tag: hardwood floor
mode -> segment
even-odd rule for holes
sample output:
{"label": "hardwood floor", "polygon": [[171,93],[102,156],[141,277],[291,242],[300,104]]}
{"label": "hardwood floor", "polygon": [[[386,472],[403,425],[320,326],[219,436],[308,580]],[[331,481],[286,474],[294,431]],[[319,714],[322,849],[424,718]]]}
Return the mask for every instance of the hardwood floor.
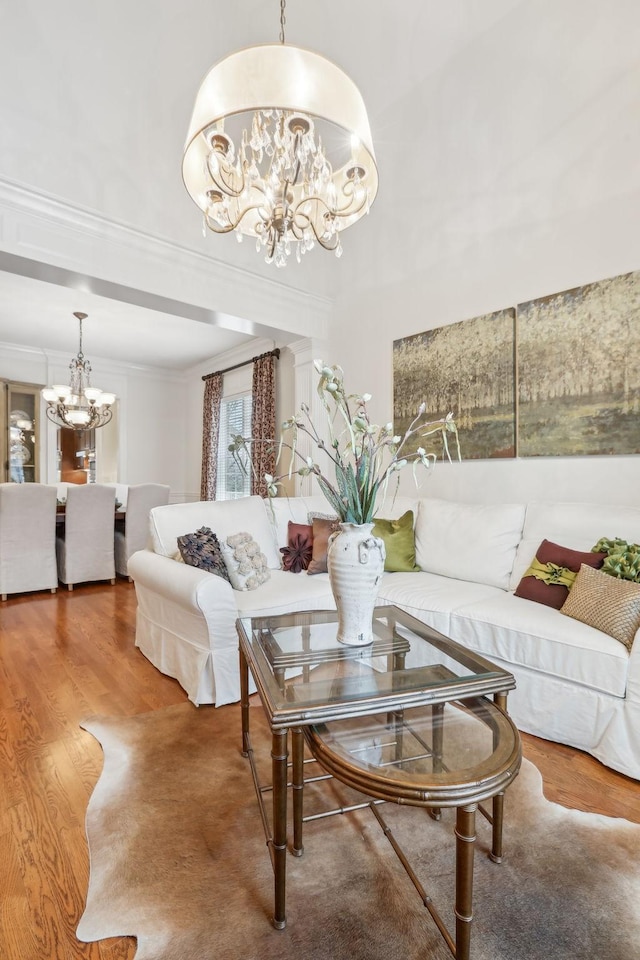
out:
{"label": "hardwood floor", "polygon": [[[80,720],[94,714],[127,716],[185,701],[185,694],[176,682],[160,674],[134,647],[135,592],[132,584],[119,580],[116,585],[80,586],[71,593],[61,589],[56,596],[43,593],[8,599],[0,608],[0,960],[133,960],[136,941],[126,937],[86,945],[76,940],[75,930],[84,907],[89,871],[84,825],[86,806],[103,764],[99,743],[79,727]],[[640,783],[611,771],[581,752],[524,735],[524,753],[543,773],[545,796],[564,805],[640,822]],[[220,708],[229,713],[229,722],[237,723],[237,707]]]}

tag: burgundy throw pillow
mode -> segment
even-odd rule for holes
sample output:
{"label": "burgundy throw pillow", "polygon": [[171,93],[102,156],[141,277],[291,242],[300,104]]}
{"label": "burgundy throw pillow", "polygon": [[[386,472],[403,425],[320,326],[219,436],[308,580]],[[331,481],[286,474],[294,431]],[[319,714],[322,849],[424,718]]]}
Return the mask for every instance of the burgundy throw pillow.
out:
{"label": "burgundy throw pillow", "polygon": [[576,575],[579,571],[582,563],[596,569],[601,567],[607,555],[606,553],[581,552],[554,543],[545,539],[541,544],[531,565],[521,580],[515,592],[516,596],[524,598],[553,607],[559,610],[563,605],[569,594],[571,577],[566,576],[566,571]]}
{"label": "burgundy throw pillow", "polygon": [[279,549],[283,557],[283,569],[294,573],[298,573],[308,568],[312,558],[313,530],[312,526],[308,524],[300,524],[288,521],[288,530],[287,546]]}
{"label": "burgundy throw pillow", "polygon": [[313,542],[312,557],[306,573],[310,575],[327,572],[327,561],[328,541],[330,534],[340,529],[340,521],[336,519],[313,518]]}

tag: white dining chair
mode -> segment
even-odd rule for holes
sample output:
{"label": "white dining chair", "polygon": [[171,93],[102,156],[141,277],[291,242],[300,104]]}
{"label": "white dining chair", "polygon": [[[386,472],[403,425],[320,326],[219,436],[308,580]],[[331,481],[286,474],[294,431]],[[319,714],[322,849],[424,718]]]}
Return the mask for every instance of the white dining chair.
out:
{"label": "white dining chair", "polygon": [[114,537],[116,573],[124,577],[128,577],[128,561],[132,554],[146,547],[149,535],[149,512],[153,507],[168,504],[170,490],[170,486],[154,483],[143,483],[145,484],[129,485],[127,494],[125,518],[117,521]]}
{"label": "white dining chair", "polygon": [[56,558],[56,487],[37,483],[0,483],[0,594],[3,602],[11,594],[50,589],[55,594],[58,584]]}
{"label": "white dining chair", "polygon": [[56,539],[58,570],[58,578],[72,591],[74,584],[108,580],[115,584],[114,542],[115,492],[113,487],[96,484],[70,485],[67,490],[64,527]]}

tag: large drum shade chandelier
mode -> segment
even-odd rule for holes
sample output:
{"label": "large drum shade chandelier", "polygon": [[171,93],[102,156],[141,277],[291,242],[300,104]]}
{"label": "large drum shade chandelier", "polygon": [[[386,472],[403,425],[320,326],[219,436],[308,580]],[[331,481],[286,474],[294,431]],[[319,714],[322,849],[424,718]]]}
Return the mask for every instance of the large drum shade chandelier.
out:
{"label": "large drum shade chandelier", "polygon": [[47,402],[46,412],[48,419],[61,428],[76,429],[89,429],[101,427],[112,419],[112,406],[116,399],[115,395],[91,386],[91,366],[89,360],[85,358],[82,348],[82,323],[87,314],[76,311],[73,315],[79,320],[79,352],[69,365],[71,373],[69,385],[59,384],[42,390],[43,399]]}
{"label": "large drum shade chandelier", "polygon": [[203,230],[221,234],[236,232],[239,242],[245,235],[255,240],[258,252],[264,252],[266,261],[283,267],[293,252],[298,260],[316,244],[341,256],[340,234],[369,211],[378,190],[378,177],[369,123],[363,99],[354,83],[342,70],[321,55],[284,43],[285,1],[281,0],[280,42],[250,47],[231,54],[210,68],[198,92],[186,140],[182,170],[186,190],[203,213]]}

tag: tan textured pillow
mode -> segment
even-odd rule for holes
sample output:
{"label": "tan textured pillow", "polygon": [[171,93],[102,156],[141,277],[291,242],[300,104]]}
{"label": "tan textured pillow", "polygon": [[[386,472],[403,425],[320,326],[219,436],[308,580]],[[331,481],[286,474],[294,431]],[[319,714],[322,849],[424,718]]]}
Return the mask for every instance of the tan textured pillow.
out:
{"label": "tan textured pillow", "polygon": [[640,626],[640,585],[624,580],[616,579],[589,566],[582,564],[573,586],[560,612],[596,628],[618,640],[631,650],[635,634]]}

